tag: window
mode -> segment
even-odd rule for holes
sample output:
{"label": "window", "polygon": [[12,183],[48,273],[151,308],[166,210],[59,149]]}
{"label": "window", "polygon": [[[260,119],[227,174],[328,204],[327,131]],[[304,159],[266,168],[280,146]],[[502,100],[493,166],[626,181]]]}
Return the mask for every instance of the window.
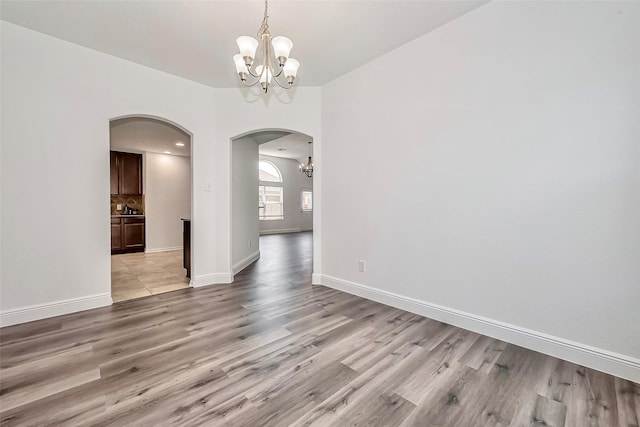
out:
{"label": "window", "polygon": [[283,220],[283,187],[266,186],[260,185],[259,188],[259,220]]}
{"label": "window", "polygon": [[273,164],[269,162],[265,161],[259,161],[259,181],[274,182],[282,182],[282,177],[280,172],[278,168]]}
{"label": "window", "polygon": [[313,208],[312,192],[310,191],[302,191],[301,196],[301,210],[304,212],[311,212]]}
{"label": "window", "polygon": [[284,220],[283,195],[283,189],[282,184],[268,185],[261,185],[265,182],[282,183],[282,176],[280,170],[271,162],[261,160],[259,163],[259,179],[260,183],[259,188],[259,192],[258,211],[260,220]]}

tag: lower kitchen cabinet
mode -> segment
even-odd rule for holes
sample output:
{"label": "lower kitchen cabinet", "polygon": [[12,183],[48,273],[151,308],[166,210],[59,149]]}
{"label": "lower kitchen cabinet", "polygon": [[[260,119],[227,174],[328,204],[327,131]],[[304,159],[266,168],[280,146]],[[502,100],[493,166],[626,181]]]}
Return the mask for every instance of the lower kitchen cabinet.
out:
{"label": "lower kitchen cabinet", "polygon": [[122,247],[122,232],[121,219],[111,217],[111,249],[113,254],[115,250],[120,250]]}
{"label": "lower kitchen cabinet", "polygon": [[145,247],[145,217],[121,217],[111,217],[111,250],[112,254],[120,253],[139,252],[143,252]]}

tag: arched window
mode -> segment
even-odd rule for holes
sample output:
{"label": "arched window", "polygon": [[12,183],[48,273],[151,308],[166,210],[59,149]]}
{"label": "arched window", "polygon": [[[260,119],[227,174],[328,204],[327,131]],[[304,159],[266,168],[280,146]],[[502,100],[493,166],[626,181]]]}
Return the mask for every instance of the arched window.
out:
{"label": "arched window", "polygon": [[[261,160],[259,163],[259,200],[258,211],[260,220],[280,220],[284,219],[283,197],[282,176],[280,170],[271,162]],[[264,185],[264,183],[280,183],[273,185]]]}
{"label": "arched window", "polygon": [[266,161],[261,160],[259,163],[259,181],[278,182],[282,182],[282,176],[279,170],[273,163]]}

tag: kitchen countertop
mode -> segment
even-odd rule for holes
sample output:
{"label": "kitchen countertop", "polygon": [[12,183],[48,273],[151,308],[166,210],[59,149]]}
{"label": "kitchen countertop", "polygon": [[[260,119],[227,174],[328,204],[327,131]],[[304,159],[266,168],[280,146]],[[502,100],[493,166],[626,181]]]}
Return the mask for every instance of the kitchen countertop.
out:
{"label": "kitchen countertop", "polygon": [[112,219],[114,217],[145,217],[145,215],[143,214],[129,214],[125,215],[119,214],[121,215],[111,215]]}

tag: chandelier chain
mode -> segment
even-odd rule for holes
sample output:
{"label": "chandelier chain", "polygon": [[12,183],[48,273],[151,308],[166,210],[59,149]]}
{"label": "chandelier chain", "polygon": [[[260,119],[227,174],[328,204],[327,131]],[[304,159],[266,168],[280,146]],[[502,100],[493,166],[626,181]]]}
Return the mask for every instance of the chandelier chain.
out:
{"label": "chandelier chain", "polygon": [[262,38],[262,35],[267,34],[269,34],[268,15],[268,6],[267,1],[269,0],[265,0],[265,4],[264,15],[262,23],[260,28],[258,31],[257,35],[259,39]]}

